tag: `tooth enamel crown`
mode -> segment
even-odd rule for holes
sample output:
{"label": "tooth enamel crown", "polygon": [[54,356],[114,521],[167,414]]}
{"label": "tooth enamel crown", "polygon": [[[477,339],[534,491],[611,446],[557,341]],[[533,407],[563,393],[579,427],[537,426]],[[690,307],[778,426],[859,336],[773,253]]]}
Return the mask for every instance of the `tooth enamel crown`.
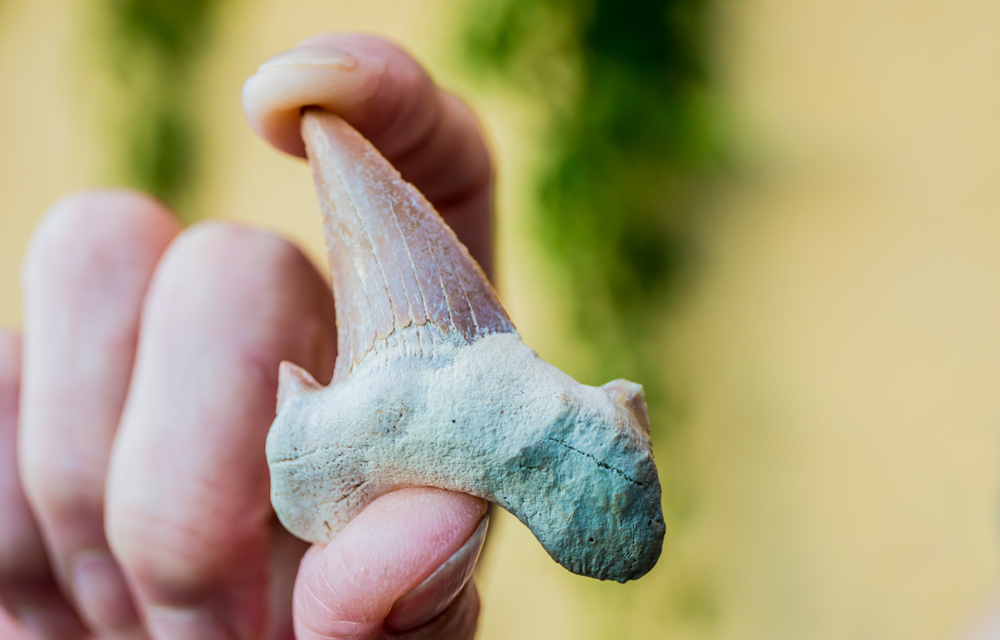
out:
{"label": "tooth enamel crown", "polygon": [[331,386],[323,387],[293,363],[282,363],[278,414],[267,440],[267,455],[272,477],[272,502],[281,521],[295,535],[315,543],[326,543],[371,501],[389,491],[410,486],[430,486],[472,494],[497,503],[525,523],[555,560],[577,574],[623,582],[644,575],[659,559],[664,533],[659,484],[648,435],[648,421],[641,385],[618,379],[599,388],[582,385],[541,359],[523,343],[481,270],[423,195],[403,179],[372,145],[338,117],[311,109],[303,114],[302,127],[322,209],[337,310],[338,358]]}

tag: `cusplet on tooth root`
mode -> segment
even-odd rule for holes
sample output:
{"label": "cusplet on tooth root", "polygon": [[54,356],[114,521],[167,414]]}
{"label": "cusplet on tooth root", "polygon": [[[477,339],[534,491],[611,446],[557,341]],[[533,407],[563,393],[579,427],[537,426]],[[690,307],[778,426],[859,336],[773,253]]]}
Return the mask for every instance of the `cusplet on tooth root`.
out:
{"label": "cusplet on tooth root", "polygon": [[315,543],[326,543],[373,499],[402,487],[428,486],[472,494],[496,503],[524,522],[554,559],[575,574],[625,582],[650,571],[660,555],[664,533],[660,486],[650,447],[647,416],[641,386],[621,379],[598,388],[579,384],[525,347],[481,270],[427,200],[395,171],[377,150],[339,117],[310,109],[303,114],[302,127],[322,209],[337,310],[339,354],[332,383],[324,388],[293,363],[282,363],[278,414],[267,440],[267,455],[272,477],[272,502],[281,521],[295,535]]}

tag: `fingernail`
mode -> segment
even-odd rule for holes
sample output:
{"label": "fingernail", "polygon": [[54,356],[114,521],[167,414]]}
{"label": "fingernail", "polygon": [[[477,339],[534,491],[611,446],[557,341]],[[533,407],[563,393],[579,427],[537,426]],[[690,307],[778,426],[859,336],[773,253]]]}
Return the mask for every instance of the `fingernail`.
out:
{"label": "fingernail", "polygon": [[471,577],[485,538],[488,525],[488,516],[484,516],[477,529],[466,543],[427,578],[396,601],[386,619],[386,626],[389,630],[397,633],[414,629],[427,623],[442,613],[462,590]]}
{"label": "fingernail", "polygon": [[343,51],[328,48],[300,47],[277,55],[260,65],[258,72],[269,68],[291,66],[335,66],[347,69],[355,69],[359,62],[357,55]]}
{"label": "fingernail", "polygon": [[138,625],[138,617],[129,591],[121,571],[109,552],[99,549],[79,553],[74,557],[72,573],[73,593],[80,611],[92,627],[107,630],[126,630]]}
{"label": "fingernail", "polygon": [[157,606],[147,608],[147,625],[153,638],[157,640],[191,639],[206,640],[236,640],[236,633],[226,628],[211,611],[197,609],[186,609]]}

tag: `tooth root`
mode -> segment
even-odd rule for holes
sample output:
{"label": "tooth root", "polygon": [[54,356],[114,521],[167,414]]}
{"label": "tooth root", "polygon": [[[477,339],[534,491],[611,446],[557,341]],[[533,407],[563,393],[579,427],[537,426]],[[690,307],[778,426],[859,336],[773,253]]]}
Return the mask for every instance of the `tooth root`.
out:
{"label": "tooth root", "polygon": [[516,331],[477,263],[421,193],[401,176],[368,141],[336,115],[311,109],[303,114],[302,131],[321,203],[337,308],[339,349],[335,380],[343,377],[394,330],[413,325],[421,327],[431,324],[446,334],[455,334],[470,343],[485,335]]}

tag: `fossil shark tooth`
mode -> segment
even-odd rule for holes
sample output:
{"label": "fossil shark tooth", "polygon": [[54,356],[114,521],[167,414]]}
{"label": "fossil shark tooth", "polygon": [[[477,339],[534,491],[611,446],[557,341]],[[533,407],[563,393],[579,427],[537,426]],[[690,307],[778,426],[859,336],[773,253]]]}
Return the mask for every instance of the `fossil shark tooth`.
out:
{"label": "fossil shark tooth", "polygon": [[660,487],[650,445],[648,419],[641,385],[620,379],[598,388],[579,384],[525,346],[478,265],[422,194],[403,179],[369,142],[336,115],[308,109],[302,117],[302,129],[321,205],[337,311],[338,357],[332,384],[324,388],[294,363],[281,364],[278,411],[267,441],[273,503],[280,520],[296,536],[315,543],[326,543],[369,503],[384,493],[409,486],[428,486],[472,494],[494,502],[521,520],[536,536],[553,559],[576,574],[624,582],[648,573],[660,555],[664,533]]}

